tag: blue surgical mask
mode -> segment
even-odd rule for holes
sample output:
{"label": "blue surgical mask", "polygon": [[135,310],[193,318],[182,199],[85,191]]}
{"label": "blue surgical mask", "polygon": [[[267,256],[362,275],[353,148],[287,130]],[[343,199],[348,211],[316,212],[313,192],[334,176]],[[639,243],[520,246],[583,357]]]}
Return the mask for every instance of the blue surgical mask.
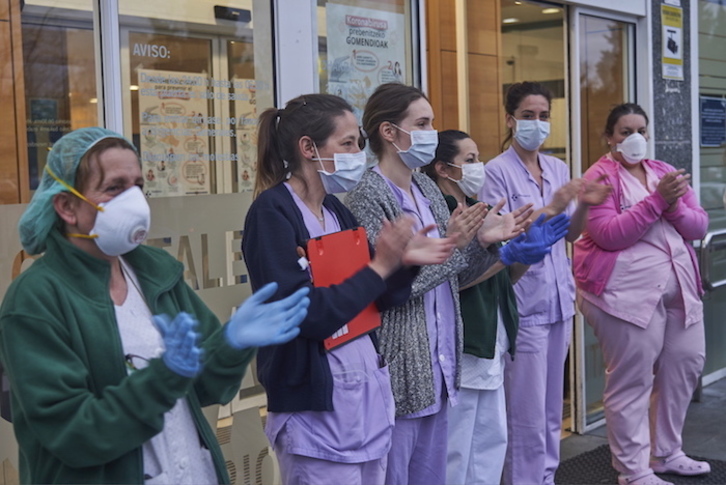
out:
{"label": "blue surgical mask", "polygon": [[[366,169],[366,157],[365,152],[361,151],[354,153],[334,153],[333,158],[321,158],[318,151],[317,146],[313,145],[317,156],[316,160],[320,161],[321,170],[318,170],[326,193],[331,194],[346,192],[352,189],[358,184]],[[322,163],[323,160],[330,161],[334,161],[335,171],[331,173],[326,171]]]}
{"label": "blue surgical mask", "polygon": [[410,132],[403,129],[392,123],[393,126],[399,130],[410,135],[412,144],[408,150],[401,150],[394,142],[394,147],[398,150],[398,154],[406,166],[412,170],[428,165],[434,159],[437,146],[438,146],[438,134],[437,130],[415,130]]}
{"label": "blue surgical mask", "polygon": [[535,151],[542,145],[549,135],[550,131],[550,124],[548,121],[534,120],[523,120],[515,119],[515,126],[514,137],[520,146],[526,150],[531,151]]}

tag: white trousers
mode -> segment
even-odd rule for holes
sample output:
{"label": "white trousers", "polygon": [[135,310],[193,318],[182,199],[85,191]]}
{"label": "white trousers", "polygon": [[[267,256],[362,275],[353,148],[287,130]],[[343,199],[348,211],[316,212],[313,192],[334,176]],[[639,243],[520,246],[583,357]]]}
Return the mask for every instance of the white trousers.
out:
{"label": "white trousers", "polygon": [[447,473],[447,485],[498,485],[501,481],[502,470],[507,446],[507,429],[504,385],[496,389],[490,390],[476,390],[463,388],[459,389],[459,404],[449,409]]}

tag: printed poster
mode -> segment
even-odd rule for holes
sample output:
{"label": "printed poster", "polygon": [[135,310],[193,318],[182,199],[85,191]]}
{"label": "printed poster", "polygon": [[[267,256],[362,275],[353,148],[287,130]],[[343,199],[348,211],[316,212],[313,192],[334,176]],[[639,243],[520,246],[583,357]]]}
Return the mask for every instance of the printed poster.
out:
{"label": "printed poster", "polygon": [[663,46],[662,53],[663,78],[683,81],[684,78],[683,67],[683,13],[682,8],[668,5],[661,5],[662,27],[662,42]]}
{"label": "printed poster", "polygon": [[234,78],[234,85],[235,94],[234,107],[237,120],[236,125],[238,176],[239,192],[253,192],[256,176],[257,136],[257,125],[258,117],[256,99],[256,84],[254,79],[242,79]]}
{"label": "printed poster", "polygon": [[390,82],[398,82],[405,83],[405,16],[399,13],[328,3],[326,7],[326,14],[328,61],[328,92],[343,97],[353,106],[356,117],[360,120],[367,100],[377,86]]}
{"label": "printed poster", "polygon": [[140,144],[143,174],[145,179],[144,191],[148,197],[178,196],[210,193],[210,179],[209,124],[214,122],[208,115],[207,84],[206,77],[185,72],[139,69],[139,94]]}

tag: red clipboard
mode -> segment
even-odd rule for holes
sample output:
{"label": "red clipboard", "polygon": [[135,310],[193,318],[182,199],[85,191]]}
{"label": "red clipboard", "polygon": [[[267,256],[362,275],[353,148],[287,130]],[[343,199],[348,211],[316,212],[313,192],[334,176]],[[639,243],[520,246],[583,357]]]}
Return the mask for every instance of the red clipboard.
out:
{"label": "red clipboard", "polygon": [[[363,227],[359,227],[309,239],[307,246],[307,257],[310,263],[313,285],[317,287],[328,287],[342,282],[360,270],[370,262],[370,252],[366,232]],[[325,348],[329,350],[351,341],[376,329],[381,325],[380,314],[375,304],[371,303],[353,319],[324,341]]]}

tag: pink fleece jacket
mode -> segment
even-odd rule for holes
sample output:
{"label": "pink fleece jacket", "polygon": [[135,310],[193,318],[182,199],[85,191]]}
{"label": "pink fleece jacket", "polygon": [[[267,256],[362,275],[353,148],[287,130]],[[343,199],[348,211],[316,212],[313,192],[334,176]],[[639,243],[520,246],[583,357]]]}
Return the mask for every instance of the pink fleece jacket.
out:
{"label": "pink fleece jacket", "polygon": [[[699,290],[699,295],[703,293],[695,251],[689,241],[704,238],[708,224],[708,216],[698,203],[695,193],[692,188],[681,198],[675,212],[666,212],[669,206],[665,199],[656,191],[626,211],[622,211],[620,204],[622,190],[618,171],[619,163],[611,159],[606,154],[583,175],[586,180],[595,180],[602,175],[606,175],[604,182],[612,186],[613,190],[607,200],[600,205],[590,207],[586,229],[580,239],[575,243],[573,263],[576,283],[579,289],[598,295],[602,293],[610,277],[619,253],[639,240],[656,220],[661,217],[672,225],[683,238],[691,257],[697,278],[696,286]],[[660,177],[676,169],[663,161],[646,159],[642,161]]]}

